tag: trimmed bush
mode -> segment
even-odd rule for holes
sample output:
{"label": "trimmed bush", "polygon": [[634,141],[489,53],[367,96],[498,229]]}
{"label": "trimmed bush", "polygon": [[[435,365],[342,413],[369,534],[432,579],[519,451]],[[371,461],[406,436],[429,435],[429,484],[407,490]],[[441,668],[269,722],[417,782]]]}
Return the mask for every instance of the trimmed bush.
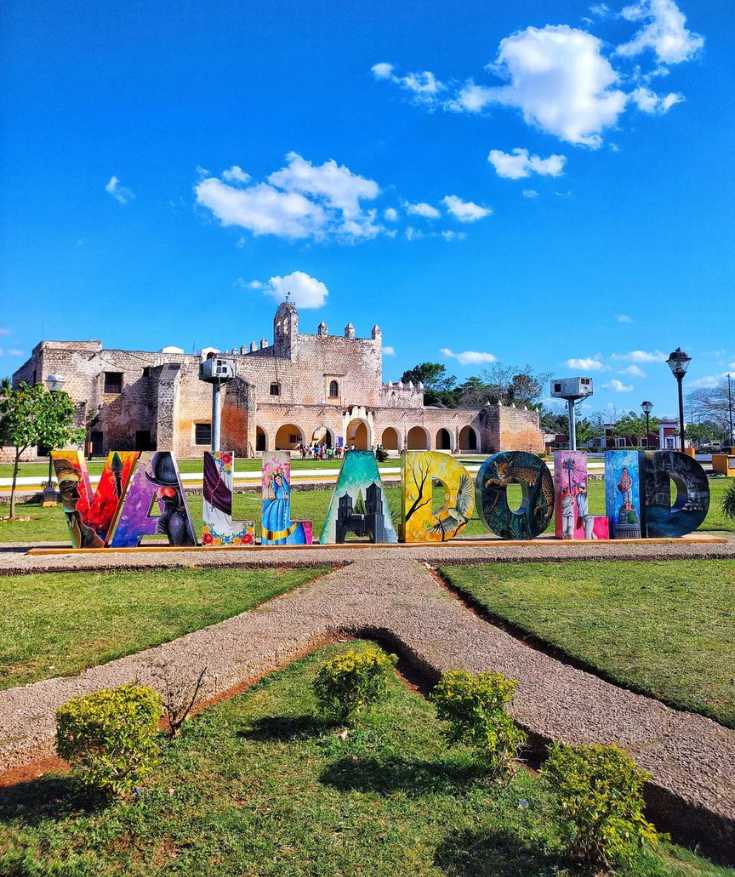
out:
{"label": "trimmed bush", "polygon": [[322,712],[331,719],[341,722],[349,722],[355,715],[380,699],[385,695],[390,674],[397,661],[396,655],[388,655],[376,648],[372,648],[360,652],[352,650],[343,653],[329,660],[320,668],[313,682],[313,688]]}
{"label": "trimmed bush", "polygon": [[477,747],[493,771],[500,774],[507,771],[512,760],[526,741],[526,734],[515,724],[505,707],[512,701],[518,683],[495,672],[481,672],[475,675],[465,671],[454,670],[444,673],[432,693],[431,698],[436,706],[438,717],[449,724],[445,732],[450,743],[463,742]]}
{"label": "trimmed bush", "polygon": [[150,688],[129,683],[114,689],[105,689],[71,700],[56,711],[57,729],[56,743],[58,754],[70,763],[75,774],[84,785],[109,795],[125,795],[153,768],[157,747],[158,724],[161,714],[160,696]]}
{"label": "trimmed bush", "polygon": [[629,755],[617,747],[596,744],[575,746],[553,743],[548,758],[541,771],[542,780],[552,794],[555,803],[561,833],[569,855],[590,868],[609,867],[627,862],[636,848],[646,843],[655,845],[659,837],[654,826],[644,818],[642,788],[649,775],[639,769]]}

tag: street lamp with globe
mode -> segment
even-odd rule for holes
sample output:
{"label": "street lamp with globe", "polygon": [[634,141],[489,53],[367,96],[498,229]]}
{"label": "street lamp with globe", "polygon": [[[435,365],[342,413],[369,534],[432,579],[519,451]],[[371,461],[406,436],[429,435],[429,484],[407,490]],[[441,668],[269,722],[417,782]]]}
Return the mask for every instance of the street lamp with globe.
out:
{"label": "street lamp with globe", "polygon": [[644,401],[640,404],[645,416],[646,426],[646,447],[648,447],[648,441],[650,433],[650,429],[649,424],[650,414],[654,406],[652,402],[648,401]]}
{"label": "street lamp with globe", "polygon": [[685,449],[685,437],[684,414],[682,382],[691,361],[691,358],[679,347],[669,355],[667,362],[677,382],[678,388],[679,417],[680,431],[680,445],[682,453]]}

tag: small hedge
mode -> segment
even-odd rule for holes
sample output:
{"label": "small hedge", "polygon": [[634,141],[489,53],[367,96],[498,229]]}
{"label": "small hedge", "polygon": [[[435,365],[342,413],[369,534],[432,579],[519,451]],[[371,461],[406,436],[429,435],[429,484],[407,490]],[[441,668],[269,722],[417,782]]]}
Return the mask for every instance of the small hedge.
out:
{"label": "small hedge", "polygon": [[597,744],[571,746],[563,744],[552,744],[548,758],[541,771],[542,780],[550,792],[555,803],[561,834],[570,856],[591,868],[608,868],[628,861],[635,848],[647,843],[656,844],[658,837],[655,827],[643,817],[643,786],[649,775],[639,769],[627,753],[616,747]]}
{"label": "small hedge", "polygon": [[475,675],[465,671],[454,670],[445,673],[433,690],[431,698],[436,707],[439,718],[447,722],[446,735],[450,743],[463,742],[477,747],[491,769],[498,774],[506,773],[513,759],[526,741],[526,736],[506,711],[506,706],[512,701],[518,683],[495,672],[481,672]]}
{"label": "small hedge", "polygon": [[56,747],[59,755],[70,763],[75,774],[84,785],[109,795],[124,795],[152,769],[157,751],[157,737],[161,708],[160,696],[154,691],[144,686],[129,684],[113,689],[104,689],[85,696],[73,699],[62,706],[56,712],[57,726]]}
{"label": "small hedge", "polygon": [[359,652],[352,650],[343,653],[329,660],[320,668],[313,682],[313,688],[321,710],[328,718],[341,722],[349,722],[361,711],[378,701],[385,695],[390,674],[397,661],[396,655],[387,655],[375,647]]}

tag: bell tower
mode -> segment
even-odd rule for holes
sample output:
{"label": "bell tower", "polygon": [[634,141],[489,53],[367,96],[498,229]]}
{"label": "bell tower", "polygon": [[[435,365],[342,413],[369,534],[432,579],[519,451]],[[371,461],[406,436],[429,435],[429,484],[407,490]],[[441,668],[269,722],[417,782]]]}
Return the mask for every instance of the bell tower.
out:
{"label": "bell tower", "polygon": [[297,359],[298,345],[298,335],[299,319],[295,305],[290,300],[290,294],[286,295],[286,300],[279,305],[274,318],[274,347],[276,356],[293,360]]}

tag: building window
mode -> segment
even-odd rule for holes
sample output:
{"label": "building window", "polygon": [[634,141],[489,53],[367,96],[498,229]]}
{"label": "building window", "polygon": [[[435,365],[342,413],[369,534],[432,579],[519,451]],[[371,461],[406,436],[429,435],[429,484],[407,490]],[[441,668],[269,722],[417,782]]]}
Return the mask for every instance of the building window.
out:
{"label": "building window", "polygon": [[274,382],[270,384],[270,396],[281,396],[281,388],[279,382]]}
{"label": "building window", "polygon": [[122,393],[123,381],[123,373],[119,372],[104,372],[104,392],[110,394],[118,394]]}
{"label": "building window", "polygon": [[211,445],[212,434],[211,425],[210,423],[197,423],[195,426],[195,444],[199,446],[206,446]]}
{"label": "building window", "polygon": [[336,380],[332,380],[329,385],[329,398],[339,398],[339,385]]}

